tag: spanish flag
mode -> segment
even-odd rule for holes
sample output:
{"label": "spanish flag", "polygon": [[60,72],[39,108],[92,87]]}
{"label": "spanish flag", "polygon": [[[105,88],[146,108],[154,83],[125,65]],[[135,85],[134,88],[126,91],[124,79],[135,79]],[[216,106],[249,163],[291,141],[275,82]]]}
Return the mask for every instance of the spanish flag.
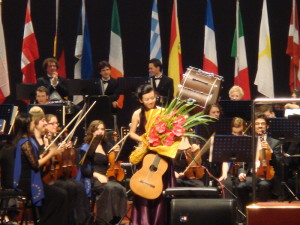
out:
{"label": "spanish flag", "polygon": [[182,65],[181,49],[180,40],[180,34],[178,21],[177,10],[177,2],[178,1],[174,0],[172,14],[171,27],[170,48],[169,58],[168,71],[168,76],[173,79],[174,83],[174,87],[175,93],[176,93],[178,89],[178,85],[180,84],[182,77],[183,72]]}

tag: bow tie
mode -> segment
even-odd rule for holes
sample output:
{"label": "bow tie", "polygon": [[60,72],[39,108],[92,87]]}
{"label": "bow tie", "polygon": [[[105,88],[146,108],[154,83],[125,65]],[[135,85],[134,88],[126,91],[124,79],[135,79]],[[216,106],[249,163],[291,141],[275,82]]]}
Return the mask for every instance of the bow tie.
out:
{"label": "bow tie", "polygon": [[103,84],[109,83],[109,80],[106,81],[102,80]]}
{"label": "bow tie", "polygon": [[161,77],[155,78],[157,77],[152,78],[155,80],[161,80]]}

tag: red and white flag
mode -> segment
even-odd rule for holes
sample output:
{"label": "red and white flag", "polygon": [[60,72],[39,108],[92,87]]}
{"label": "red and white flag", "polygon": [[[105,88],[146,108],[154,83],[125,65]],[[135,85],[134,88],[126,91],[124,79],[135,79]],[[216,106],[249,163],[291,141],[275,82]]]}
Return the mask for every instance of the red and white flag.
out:
{"label": "red and white flag", "polygon": [[36,83],[36,79],[35,62],[39,57],[38,47],[32,23],[30,5],[30,0],[28,0],[27,4],[25,21],[23,39],[22,51],[21,62],[21,70],[23,74],[23,83]]}
{"label": "red and white flag", "polygon": [[204,71],[211,72],[215,74],[218,74],[218,64],[217,60],[216,43],[215,38],[214,23],[212,9],[211,1],[207,0],[206,15],[205,29],[204,48],[203,65],[203,69]]}
{"label": "red and white flag", "polygon": [[6,51],[5,40],[4,36],[2,20],[2,2],[0,2],[0,46],[0,104],[4,101],[6,97],[10,95],[10,90],[8,72],[7,60]]}
{"label": "red and white flag", "polygon": [[289,83],[291,91],[292,90],[296,88],[300,87],[300,81],[299,60],[300,56],[299,41],[299,27],[298,18],[297,5],[296,0],[293,0],[293,6],[291,14],[289,32],[287,48],[286,53],[287,54],[291,57],[290,64],[290,78]]}

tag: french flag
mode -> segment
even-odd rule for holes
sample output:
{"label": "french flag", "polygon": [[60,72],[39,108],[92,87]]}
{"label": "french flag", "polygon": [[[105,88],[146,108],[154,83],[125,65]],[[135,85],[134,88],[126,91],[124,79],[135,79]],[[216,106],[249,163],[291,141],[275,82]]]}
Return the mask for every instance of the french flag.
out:
{"label": "french flag", "polygon": [[209,72],[216,74],[218,74],[218,66],[217,59],[216,44],[215,39],[214,24],[212,11],[211,0],[207,0],[206,15],[205,30],[204,47],[203,66],[203,70]]}

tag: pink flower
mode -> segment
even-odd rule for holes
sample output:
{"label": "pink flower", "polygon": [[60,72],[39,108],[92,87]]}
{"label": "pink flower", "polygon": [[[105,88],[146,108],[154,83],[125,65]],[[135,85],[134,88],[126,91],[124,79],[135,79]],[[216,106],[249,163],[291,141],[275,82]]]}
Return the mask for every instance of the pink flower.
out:
{"label": "pink flower", "polygon": [[166,129],[167,123],[168,122],[163,121],[159,123],[156,127],[156,131],[161,134],[162,133],[164,133]]}
{"label": "pink flower", "polygon": [[161,116],[157,116],[154,122],[154,124],[158,124],[160,122],[161,118]]}
{"label": "pink flower", "polygon": [[184,124],[186,120],[184,116],[182,115],[177,117],[176,117],[174,121],[173,120],[173,124],[177,124],[181,126],[184,125]]}
{"label": "pink flower", "polygon": [[175,124],[172,130],[172,131],[176,136],[180,137],[185,133],[185,129],[180,125],[176,124],[176,126]]}
{"label": "pink flower", "polygon": [[155,135],[156,135],[156,127],[154,126],[152,127],[151,128],[149,134],[150,136]]}
{"label": "pink flower", "polygon": [[153,134],[149,136],[149,142],[151,146],[155,147],[159,145],[160,145],[161,141],[160,137],[155,133],[153,133]]}
{"label": "pink flower", "polygon": [[164,140],[164,145],[167,146],[171,146],[174,142],[174,135],[175,137],[174,133],[171,132],[166,134],[167,136]]}

